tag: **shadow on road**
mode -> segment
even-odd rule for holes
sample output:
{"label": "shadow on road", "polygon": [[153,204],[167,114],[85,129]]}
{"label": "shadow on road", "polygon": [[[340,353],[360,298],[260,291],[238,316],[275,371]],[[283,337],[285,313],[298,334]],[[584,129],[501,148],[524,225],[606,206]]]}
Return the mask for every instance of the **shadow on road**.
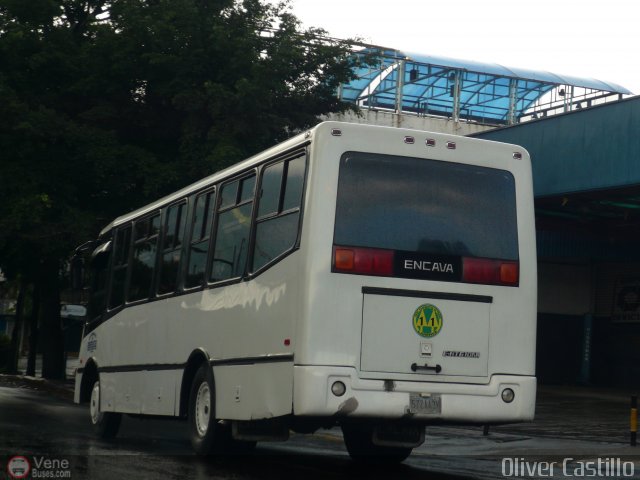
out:
{"label": "shadow on road", "polygon": [[146,479],[168,478],[191,479],[276,480],[292,480],[361,479],[391,479],[424,480],[432,478],[453,480],[460,477],[450,476],[439,473],[430,473],[424,469],[402,464],[391,466],[383,466],[372,464],[359,464],[352,462],[346,455],[317,455],[301,454],[296,452],[286,453],[268,448],[260,448],[253,455],[222,458],[208,458],[193,456],[148,456],[120,455],[116,456],[104,455],[77,458],[72,461],[74,477],[97,479],[129,478],[134,474],[135,478]]}

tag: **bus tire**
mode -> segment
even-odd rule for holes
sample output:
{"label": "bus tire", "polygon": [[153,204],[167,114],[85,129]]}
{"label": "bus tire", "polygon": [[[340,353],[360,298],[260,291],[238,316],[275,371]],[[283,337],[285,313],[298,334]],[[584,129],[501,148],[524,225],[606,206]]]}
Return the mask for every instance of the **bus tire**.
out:
{"label": "bus tire", "polygon": [[194,376],[190,390],[188,414],[189,431],[191,443],[194,450],[197,454],[206,455],[213,453],[216,448],[220,446],[220,434],[215,415],[215,391],[212,371],[208,363],[203,363]]}
{"label": "bus tire", "polygon": [[89,407],[90,418],[94,431],[100,439],[112,439],[116,437],[120,426],[122,417],[121,413],[111,412],[105,412],[100,410],[100,381],[96,380],[93,385],[90,398]]}
{"label": "bus tire", "polygon": [[352,460],[359,462],[393,464],[401,462],[408,458],[412,451],[412,447],[402,447],[380,446],[373,443],[373,428],[370,426],[346,424],[342,426],[343,435],[346,448]]}

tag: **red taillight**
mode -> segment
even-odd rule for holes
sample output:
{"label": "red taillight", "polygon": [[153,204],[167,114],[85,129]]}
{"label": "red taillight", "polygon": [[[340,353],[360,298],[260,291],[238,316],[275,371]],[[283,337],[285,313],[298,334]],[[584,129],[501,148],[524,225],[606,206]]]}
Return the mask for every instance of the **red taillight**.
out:
{"label": "red taillight", "polygon": [[347,273],[377,275],[380,276],[389,276],[393,274],[393,251],[380,249],[362,248],[340,247],[335,246],[334,249],[334,256],[333,261],[334,271]]}
{"label": "red taillight", "polygon": [[493,284],[500,285],[518,285],[519,279],[519,262],[497,260],[476,258],[463,258],[463,281],[471,283]]}
{"label": "red taillight", "polygon": [[346,271],[350,271],[354,269],[355,261],[355,254],[354,250],[342,248],[334,248],[334,265],[337,270]]}

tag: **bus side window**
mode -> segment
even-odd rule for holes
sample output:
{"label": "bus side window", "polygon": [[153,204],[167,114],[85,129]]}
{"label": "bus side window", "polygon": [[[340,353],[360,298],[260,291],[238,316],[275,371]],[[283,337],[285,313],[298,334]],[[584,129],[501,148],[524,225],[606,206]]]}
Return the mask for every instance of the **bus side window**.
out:
{"label": "bus side window", "polygon": [[139,220],[135,222],[133,253],[132,257],[128,301],[130,302],[149,298],[151,291],[154,269],[156,262],[157,244],[160,228],[160,215],[158,214],[152,217]]}
{"label": "bus side window", "polygon": [[204,278],[209,241],[213,219],[213,214],[215,199],[215,189],[201,194],[196,197],[195,206],[192,216],[191,238],[189,247],[188,264],[185,282],[185,287],[190,288],[202,285]]}
{"label": "bus side window", "polygon": [[111,253],[107,251],[98,255],[91,260],[90,267],[90,295],[88,305],[88,318],[90,322],[100,320],[105,308],[106,298],[106,291],[108,275],[109,253]]}
{"label": "bus side window", "polygon": [[300,211],[306,164],[304,155],[289,161],[277,163],[264,169],[261,181],[261,193],[257,221],[252,270],[254,272],[262,268],[295,246],[298,235]]}
{"label": "bus side window", "polygon": [[[222,195],[223,201],[220,207],[215,242],[210,281],[214,282],[244,276],[248,253],[252,211],[256,177],[252,175],[229,183],[222,187]],[[235,201],[228,200],[235,192]]]}
{"label": "bus side window", "polygon": [[110,295],[108,306],[110,310],[122,306],[124,302],[126,275],[129,262],[129,257],[131,245],[131,225],[117,229],[115,237],[115,243]]}
{"label": "bus side window", "polygon": [[182,202],[168,207],[166,216],[163,239],[163,248],[160,266],[158,290],[157,291],[160,295],[176,291],[178,283],[178,278],[184,232],[186,220],[186,203]]}

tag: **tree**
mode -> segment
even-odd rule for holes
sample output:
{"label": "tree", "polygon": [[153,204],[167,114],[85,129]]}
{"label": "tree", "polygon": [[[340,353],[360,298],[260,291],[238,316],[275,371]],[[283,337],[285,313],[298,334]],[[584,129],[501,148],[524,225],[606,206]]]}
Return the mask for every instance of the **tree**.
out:
{"label": "tree", "polygon": [[0,0],[0,169],[3,181],[0,190],[0,266],[11,279],[20,275],[37,294],[44,356],[43,376],[58,378],[64,374],[59,312],[60,272],[72,247],[95,235],[112,218],[228,165],[317,122],[320,115],[350,108],[335,97],[337,85],[352,78],[355,61],[346,42],[323,40],[324,30],[302,28],[285,3],[271,6],[262,0],[44,0]]}

